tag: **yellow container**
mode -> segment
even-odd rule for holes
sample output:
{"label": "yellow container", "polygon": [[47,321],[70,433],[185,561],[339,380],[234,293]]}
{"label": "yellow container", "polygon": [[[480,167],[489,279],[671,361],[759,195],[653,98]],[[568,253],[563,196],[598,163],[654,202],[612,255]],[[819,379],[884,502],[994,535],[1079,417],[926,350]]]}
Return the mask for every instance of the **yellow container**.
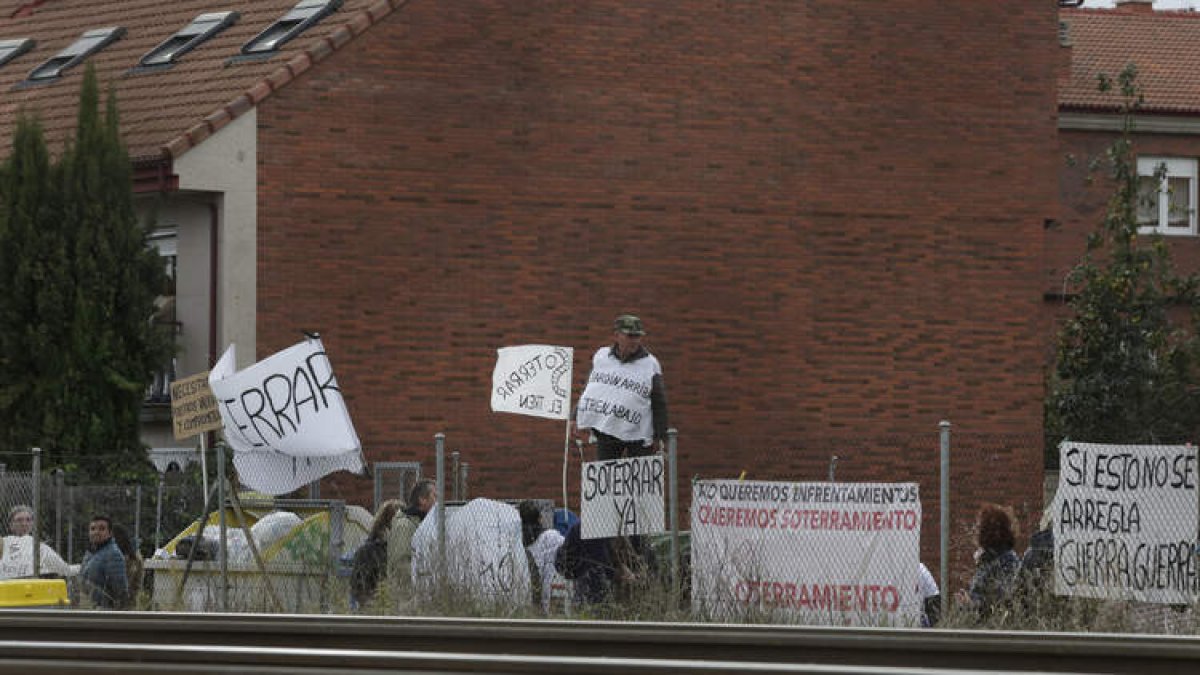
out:
{"label": "yellow container", "polygon": [[45,607],[54,608],[68,606],[69,602],[66,581],[62,579],[16,579],[0,581],[0,608],[30,608]]}

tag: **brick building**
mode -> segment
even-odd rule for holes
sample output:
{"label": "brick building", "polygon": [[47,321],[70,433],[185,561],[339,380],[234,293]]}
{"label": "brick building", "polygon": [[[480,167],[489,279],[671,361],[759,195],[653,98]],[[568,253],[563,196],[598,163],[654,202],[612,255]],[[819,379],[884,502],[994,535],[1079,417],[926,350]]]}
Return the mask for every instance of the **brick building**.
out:
{"label": "brick building", "polygon": [[[1200,28],[1200,13],[1185,11],[1154,11],[1150,1],[1122,0],[1109,10],[1067,10],[1062,13],[1062,35],[1068,67],[1063,68],[1059,99],[1059,135],[1062,158],[1072,158],[1060,171],[1062,214],[1060,226],[1047,232],[1046,295],[1052,302],[1064,293],[1064,278],[1085,249],[1086,236],[1102,219],[1112,184],[1104,171],[1089,172],[1089,165],[1117,139],[1121,126],[1121,97],[1118,91],[1102,92],[1097,88],[1100,74],[1113,78],[1129,63],[1135,64],[1144,99],[1134,120],[1134,147],[1147,198],[1138,216],[1147,234],[1161,234],[1168,242],[1175,263],[1182,271],[1200,271],[1200,231],[1197,227],[1197,160],[1200,154],[1200,59],[1193,46]],[[1153,177],[1160,164],[1168,171],[1161,181]]]}
{"label": "brick building", "polygon": [[[97,2],[0,0],[0,40],[35,39],[37,45],[0,65],[0,135],[6,142],[19,106],[39,111],[55,139],[72,123],[81,66],[45,82],[30,82],[29,73],[88,29],[124,26],[122,37],[88,58],[119,94],[125,132],[159,222],[175,238],[182,375],[205,369],[228,342],[236,342],[244,365],[319,329],[329,349],[369,461],[428,459],[436,431],[473,464],[472,493],[502,496],[557,494],[564,429],[546,420],[491,414],[487,395],[496,347],[533,342],[574,346],[577,394],[594,348],[608,340],[612,316],[634,311],[648,322],[650,347],[664,363],[673,425],[680,430],[681,476],[824,479],[836,453],[839,480],[921,480],[928,551],[936,544],[937,423],[950,419],[959,433],[953,483],[960,517],[988,498],[1031,509],[1040,506],[1044,224],[1058,215],[1055,86],[1062,53],[1054,38],[1058,8],[1046,0],[995,3],[782,1],[748,3],[466,0],[456,3],[347,0],[288,43],[242,56],[238,48],[291,9],[294,0],[262,0],[239,9],[206,0]],[[202,12],[238,9],[241,19],[165,66],[134,68],[140,58]],[[326,491],[366,501],[366,484],[344,476],[328,480]]]}

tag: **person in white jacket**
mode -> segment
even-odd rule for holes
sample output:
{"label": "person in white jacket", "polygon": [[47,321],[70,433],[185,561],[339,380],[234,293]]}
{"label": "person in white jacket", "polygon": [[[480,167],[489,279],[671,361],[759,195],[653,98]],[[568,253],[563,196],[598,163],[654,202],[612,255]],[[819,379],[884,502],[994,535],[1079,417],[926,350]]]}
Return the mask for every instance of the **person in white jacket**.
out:
{"label": "person in white jacket", "polygon": [[[33,573],[33,537],[29,535],[3,537],[0,558],[0,580],[38,576]],[[40,574],[45,575],[50,574],[64,577],[71,576],[72,571],[69,565],[47,543],[40,543]]]}
{"label": "person in white jacket", "polygon": [[646,332],[641,318],[625,313],[615,319],[613,327],[613,345],[599,348],[593,358],[591,372],[576,409],[575,421],[577,435],[583,441],[595,436],[597,444],[597,459],[601,461],[652,454],[655,444],[661,450],[665,441],[668,424],[667,406],[662,367],[658,360],[641,342]]}

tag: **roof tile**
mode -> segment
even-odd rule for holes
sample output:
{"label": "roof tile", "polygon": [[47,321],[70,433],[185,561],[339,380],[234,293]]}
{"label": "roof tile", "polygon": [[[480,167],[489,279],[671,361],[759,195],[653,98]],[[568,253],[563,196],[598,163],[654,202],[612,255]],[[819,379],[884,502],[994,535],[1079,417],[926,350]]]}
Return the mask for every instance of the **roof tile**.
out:
{"label": "roof tile", "polygon": [[1100,74],[1115,78],[1131,61],[1138,69],[1137,83],[1143,90],[1145,99],[1140,109],[1145,112],[1188,114],[1200,112],[1200,13],[1180,11],[1131,11],[1125,7],[1112,10],[1063,10],[1060,16],[1069,26],[1071,57],[1070,72],[1060,81],[1059,106],[1066,109],[1117,110],[1122,102],[1119,92],[1100,92],[1098,86]]}
{"label": "roof tile", "polygon": [[272,88],[269,82],[265,80],[257,83],[248,89],[245,94],[252,106],[255,105],[263,100],[272,93]]}
{"label": "roof tile", "polygon": [[194,125],[183,134],[186,136],[191,146],[194,147],[210,136],[212,132],[207,122]]}
{"label": "roof tile", "polygon": [[83,67],[74,68],[52,83],[31,87],[17,87],[32,69],[77,39],[86,29],[120,25],[128,29],[124,37],[87,60],[96,67],[103,89],[112,84],[117,92],[122,131],[132,157],[157,156],[164,152],[176,157],[270,96],[317,61],[336,51],[403,4],[402,0],[346,0],[338,11],[286,45],[276,55],[266,59],[234,59],[242,45],[293,7],[297,0],[255,0],[236,7],[242,16],[237,23],[194,49],[169,68],[135,70],[139,58],[201,13],[230,10],[228,2],[205,0],[55,0],[37,5],[30,14],[13,18],[11,10],[26,3],[0,0],[0,32],[0,38],[31,37],[38,41],[35,49],[0,68],[0,155],[6,154],[19,109],[38,113],[52,148],[57,149],[74,125]]}
{"label": "roof tile", "polygon": [[[333,32],[330,36],[327,41],[334,50],[338,49],[350,41],[357,33],[353,32],[349,26],[343,25]],[[363,20],[367,19],[364,15]]]}
{"label": "roof tile", "polygon": [[[327,37],[310,46],[306,51],[312,63],[320,62],[335,50],[331,37]],[[338,29],[345,31],[342,27]]]}

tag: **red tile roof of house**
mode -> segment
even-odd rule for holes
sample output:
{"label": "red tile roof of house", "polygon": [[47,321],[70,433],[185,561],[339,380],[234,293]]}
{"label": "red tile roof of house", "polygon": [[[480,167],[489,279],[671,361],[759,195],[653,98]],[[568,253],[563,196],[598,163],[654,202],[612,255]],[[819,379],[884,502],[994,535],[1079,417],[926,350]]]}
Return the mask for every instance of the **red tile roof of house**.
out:
{"label": "red tile roof of house", "polygon": [[[55,151],[75,124],[79,89],[87,62],[95,65],[103,91],[111,83],[117,92],[122,128],[131,156],[136,158],[177,157],[237,117],[401,7],[406,0],[345,0],[341,8],[284,46],[268,60],[229,62],[244,44],[296,5],[296,0],[0,0],[0,40],[32,38],[38,42],[34,49],[0,67],[0,156],[6,154],[19,110],[37,113]],[[189,52],[170,68],[134,73],[129,72],[143,55],[204,12],[239,11],[240,21]],[[22,86],[30,71],[75,41],[86,30],[115,26],[125,27],[126,35],[53,82]]]}
{"label": "red tile roof of house", "polygon": [[1145,95],[1142,111],[1171,114],[1188,114],[1200,112],[1200,13],[1185,11],[1151,11],[1144,5],[1127,5],[1109,10],[1063,10],[1059,17],[1069,24],[1071,63],[1069,76],[1060,79],[1059,104],[1063,110],[1110,110],[1119,108],[1122,100],[1118,92],[1101,93],[1098,88],[1098,79],[1101,73],[1115,78],[1130,61],[1137,65],[1138,81]]}

